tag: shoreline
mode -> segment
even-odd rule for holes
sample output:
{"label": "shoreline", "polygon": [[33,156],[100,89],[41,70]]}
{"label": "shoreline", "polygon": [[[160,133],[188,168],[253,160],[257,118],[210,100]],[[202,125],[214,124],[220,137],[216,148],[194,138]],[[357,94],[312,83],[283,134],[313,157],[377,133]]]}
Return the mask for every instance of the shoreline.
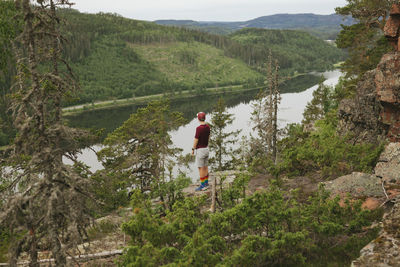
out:
{"label": "shoreline", "polygon": [[[99,101],[98,102],[81,104],[73,106],[65,107],[62,110],[63,116],[71,116],[78,115],[87,111],[102,110],[110,108],[120,107],[132,105],[143,105],[148,103],[154,100],[158,100],[164,98],[168,98],[171,100],[176,100],[188,98],[192,98],[200,95],[200,94],[209,96],[212,95],[221,95],[227,93],[235,94],[238,93],[255,90],[264,88],[266,86],[260,86],[249,88],[244,88],[244,85],[232,85],[230,86],[219,87],[209,88],[204,89],[201,91],[187,90],[176,93],[168,93],[151,95],[119,99]],[[313,73],[305,73],[303,74],[297,74],[289,78],[292,79],[297,78],[303,76],[309,75]]]}
{"label": "shoreline", "polygon": [[100,110],[104,109],[134,105],[146,104],[154,100],[158,100],[163,98],[167,98],[171,100],[176,100],[188,98],[193,98],[199,96],[199,94],[208,95],[218,95],[228,93],[238,93],[255,90],[263,88],[261,87],[243,88],[243,85],[235,85],[233,86],[203,89],[205,90],[201,92],[195,91],[183,91],[180,93],[170,94],[172,93],[164,94],[160,94],[144,96],[121,99],[110,100],[102,101],[91,103],[84,104],[68,107],[63,108],[63,116],[71,116],[80,114],[87,111]]}

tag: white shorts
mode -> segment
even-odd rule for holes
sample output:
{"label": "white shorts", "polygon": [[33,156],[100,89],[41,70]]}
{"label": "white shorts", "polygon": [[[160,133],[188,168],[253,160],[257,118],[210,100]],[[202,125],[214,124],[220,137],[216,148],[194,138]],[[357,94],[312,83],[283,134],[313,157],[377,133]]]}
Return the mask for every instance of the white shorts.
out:
{"label": "white shorts", "polygon": [[196,162],[198,168],[208,166],[209,151],[208,147],[204,148],[198,148],[196,151]]}

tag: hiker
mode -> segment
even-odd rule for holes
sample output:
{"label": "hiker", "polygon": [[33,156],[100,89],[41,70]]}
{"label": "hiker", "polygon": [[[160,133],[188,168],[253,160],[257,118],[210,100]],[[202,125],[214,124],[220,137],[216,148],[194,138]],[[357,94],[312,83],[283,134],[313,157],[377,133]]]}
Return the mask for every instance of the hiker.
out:
{"label": "hiker", "polygon": [[196,164],[199,170],[200,179],[201,185],[195,190],[198,191],[204,190],[208,188],[208,176],[209,178],[208,169],[208,161],[209,153],[208,144],[210,133],[210,129],[209,125],[205,123],[206,115],[204,112],[199,112],[197,115],[200,125],[196,129],[195,137],[193,146],[192,151],[192,155],[194,155],[196,150]]}

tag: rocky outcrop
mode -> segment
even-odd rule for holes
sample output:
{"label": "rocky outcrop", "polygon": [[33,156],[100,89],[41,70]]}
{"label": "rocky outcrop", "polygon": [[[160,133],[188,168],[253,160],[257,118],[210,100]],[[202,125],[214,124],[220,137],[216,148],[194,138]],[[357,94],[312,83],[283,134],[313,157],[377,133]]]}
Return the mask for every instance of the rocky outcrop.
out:
{"label": "rocky outcrop", "polygon": [[379,160],[375,168],[375,174],[379,177],[381,177],[384,182],[387,186],[391,186],[395,187],[396,185],[400,188],[400,143],[391,143],[386,146],[384,151],[380,156]]}
{"label": "rocky outcrop", "polygon": [[342,100],[339,106],[339,130],[340,134],[352,137],[354,143],[360,143],[364,142],[371,143],[376,143],[385,138],[388,128],[381,120],[382,107],[377,97],[375,82],[376,70],[373,70],[366,73],[361,79],[358,84],[356,97],[353,99],[346,99]]}
{"label": "rocky outcrop", "polygon": [[375,81],[377,96],[377,98],[380,102],[382,106],[381,117],[381,122],[388,126],[387,137],[391,142],[400,142],[400,52],[396,52],[394,53],[387,54],[382,57],[381,61],[376,70]]}
{"label": "rocky outcrop", "polygon": [[400,52],[393,52],[383,56],[379,64],[376,69],[368,72],[363,76],[357,86],[357,90],[355,98],[351,99],[345,99],[340,103],[338,111],[340,120],[339,125],[339,132],[344,135],[349,134],[354,137],[354,142],[363,142],[376,143],[385,138],[393,142],[400,142]]}
{"label": "rocky outcrop", "polygon": [[339,195],[345,197],[348,193],[352,198],[359,199],[364,199],[369,197],[380,198],[385,197],[381,184],[381,180],[375,175],[368,174],[356,172],[353,172],[352,174],[340,177],[332,181],[325,182],[325,189],[329,191],[334,195]]}
{"label": "rocky outcrop", "polygon": [[335,180],[325,183],[325,188],[330,191],[334,195],[345,196],[349,195],[354,199],[360,199],[364,200],[363,206],[366,208],[376,208],[385,204],[389,210],[383,218],[382,224],[383,228],[378,238],[371,242],[360,251],[360,257],[351,264],[355,267],[384,266],[400,266],[400,143],[391,143],[386,146],[384,151],[381,155],[379,161],[374,170],[374,174],[354,173],[350,175],[342,176]]}
{"label": "rocky outcrop", "polygon": [[385,25],[384,30],[385,36],[392,45],[395,51],[384,55],[381,60],[376,69],[365,74],[357,86],[356,97],[353,99],[346,99],[341,102],[339,106],[339,113],[340,121],[339,128],[341,134],[351,134],[355,142],[364,142],[375,143],[380,141],[383,136],[392,142],[400,142],[400,44],[400,3],[393,4],[390,12],[390,16]]}
{"label": "rocky outcrop", "polygon": [[351,266],[356,267],[361,267],[374,266],[379,267],[400,266],[400,199],[394,200],[395,204],[392,210],[384,216],[383,225],[383,229],[379,237],[371,242],[360,251],[360,256],[357,260],[353,261]]}
{"label": "rocky outcrop", "polygon": [[394,4],[393,4],[390,11],[390,15],[385,25],[384,29],[384,33],[389,42],[394,48],[398,52],[400,47],[399,44],[399,37],[400,31],[399,33],[400,23],[400,4],[396,3]]}

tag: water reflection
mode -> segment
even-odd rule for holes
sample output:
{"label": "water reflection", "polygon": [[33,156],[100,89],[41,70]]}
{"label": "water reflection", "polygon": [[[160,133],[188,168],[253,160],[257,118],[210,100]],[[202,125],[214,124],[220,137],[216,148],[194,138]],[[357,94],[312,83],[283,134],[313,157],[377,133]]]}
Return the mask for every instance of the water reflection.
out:
{"label": "water reflection", "polygon": [[[195,116],[200,110],[210,114],[219,97],[223,97],[228,107],[228,112],[234,115],[234,123],[228,127],[227,131],[242,129],[241,136],[248,136],[252,131],[250,120],[252,109],[251,102],[255,97],[259,90],[253,90],[234,94],[226,93],[221,95],[199,96],[171,101],[171,110],[182,112],[188,123],[171,132],[172,139],[175,146],[182,148],[184,153],[190,153],[194,136],[195,128],[199,125]],[[312,94],[318,85],[312,86],[309,84],[316,84],[319,79],[319,75],[304,76],[285,83],[284,87],[280,90],[284,92],[298,92],[296,93],[286,93],[282,94],[282,98],[278,113],[279,127],[281,128],[290,123],[299,123],[302,119],[302,114],[306,105],[312,98]],[[142,106],[133,105],[124,107],[112,108],[102,110],[88,111],[78,116],[72,116],[68,117],[70,125],[74,127],[88,128],[105,129],[103,137],[121,125],[133,113]],[[102,168],[101,164],[97,160],[95,153],[88,149],[83,149],[82,154],[77,157],[89,166],[93,172]],[[322,74],[327,79],[324,83],[328,85],[336,85],[341,74],[339,71],[330,71]],[[197,170],[192,164],[189,169],[183,169],[194,181],[197,179]],[[101,149],[100,144],[93,147],[96,151]]]}

